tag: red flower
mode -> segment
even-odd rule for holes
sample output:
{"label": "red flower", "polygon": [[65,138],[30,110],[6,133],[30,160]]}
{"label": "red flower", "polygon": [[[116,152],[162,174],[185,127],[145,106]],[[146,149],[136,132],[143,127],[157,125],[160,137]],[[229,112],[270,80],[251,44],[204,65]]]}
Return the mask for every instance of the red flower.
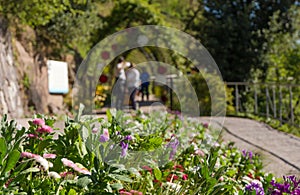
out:
{"label": "red flower", "polygon": [[181,165],[176,165],[175,164],[174,169],[179,171],[182,172],[184,171],[184,167]]}
{"label": "red flower", "polygon": [[107,59],[111,56],[110,55],[108,51],[103,51],[101,54],[102,59],[106,60]]}
{"label": "red flower", "polygon": [[252,180],[254,178],[252,174],[250,173],[249,172],[247,176],[251,178]]}
{"label": "red flower", "polygon": [[117,48],[117,45],[115,44],[114,43],[111,47],[113,51],[114,49],[114,52]]}
{"label": "red flower", "polygon": [[157,70],[158,73],[161,74],[165,74],[167,70],[167,68],[163,66],[159,66]]}
{"label": "red flower", "polygon": [[169,182],[172,180],[172,181],[177,180],[180,178],[178,176],[174,174],[170,174],[167,178],[166,180]]}
{"label": "red flower", "polygon": [[185,173],[182,177],[183,180],[188,180],[188,175],[186,174]]}
{"label": "red flower", "polygon": [[109,78],[105,75],[101,75],[99,79],[100,82],[102,83],[106,83],[108,79]]}
{"label": "red flower", "polygon": [[150,167],[145,165],[146,166],[142,166],[142,169],[146,170],[150,172],[152,175],[152,170],[154,170]]}

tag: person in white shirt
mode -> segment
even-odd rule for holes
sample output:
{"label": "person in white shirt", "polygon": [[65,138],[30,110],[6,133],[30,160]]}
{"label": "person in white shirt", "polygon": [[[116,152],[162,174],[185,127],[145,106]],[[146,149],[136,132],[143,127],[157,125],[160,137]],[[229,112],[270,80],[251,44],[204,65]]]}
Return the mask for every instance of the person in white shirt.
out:
{"label": "person in white shirt", "polygon": [[116,80],[114,90],[116,94],[116,101],[115,103],[116,109],[122,109],[125,95],[126,79],[125,68],[129,67],[130,65],[130,63],[125,61],[124,57],[120,57],[120,58],[116,67],[115,74]]}
{"label": "person in white shirt", "polygon": [[128,91],[130,95],[130,105],[135,111],[137,108],[135,98],[137,92],[140,85],[140,72],[136,69],[134,64],[132,63],[131,63],[129,68],[126,72],[126,80]]}

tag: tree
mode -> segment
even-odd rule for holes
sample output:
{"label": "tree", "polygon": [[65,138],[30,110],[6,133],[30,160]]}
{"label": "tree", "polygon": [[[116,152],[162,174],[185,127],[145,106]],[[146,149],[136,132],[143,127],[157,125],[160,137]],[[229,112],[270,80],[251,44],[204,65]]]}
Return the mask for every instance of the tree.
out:
{"label": "tree", "polygon": [[199,22],[196,21],[192,23],[188,29],[198,38],[202,41],[203,44],[210,52],[219,66],[221,73],[226,81],[243,81],[249,79],[250,75],[250,70],[254,67],[260,66],[260,53],[262,49],[263,38],[259,38],[257,34],[259,32],[264,28],[268,28],[269,19],[275,11],[280,10],[285,11],[294,3],[291,1],[273,1],[269,0],[261,1],[239,0],[229,0],[223,1],[219,0],[211,1],[204,0],[202,4],[198,4],[204,9],[204,17],[205,19]]}

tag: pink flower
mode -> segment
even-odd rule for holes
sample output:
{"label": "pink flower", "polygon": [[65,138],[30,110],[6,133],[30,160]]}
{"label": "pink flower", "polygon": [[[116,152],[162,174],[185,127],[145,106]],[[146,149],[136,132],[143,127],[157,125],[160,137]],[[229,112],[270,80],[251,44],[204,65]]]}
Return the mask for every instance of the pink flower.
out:
{"label": "pink flower", "polygon": [[204,157],[205,155],[203,151],[199,149],[198,148],[195,152],[195,154],[200,156]]}
{"label": "pink flower", "polygon": [[219,179],[219,181],[223,182],[224,181],[224,177],[222,175]]}
{"label": "pink flower", "polygon": [[50,126],[44,125],[43,126],[38,128],[37,131],[37,132],[42,133],[52,133],[53,131],[53,130]]}
{"label": "pink flower", "polygon": [[98,132],[98,128],[93,128],[92,131],[93,134],[96,134]]}
{"label": "pink flower", "polygon": [[106,129],[103,129],[103,134],[108,137],[109,137],[109,133],[108,129],[104,128]]}
{"label": "pink flower", "polygon": [[74,169],[74,167],[77,167],[75,163],[72,161],[65,158],[62,158],[61,160],[65,167],[66,166]]}
{"label": "pink flower", "polygon": [[186,174],[185,173],[182,177],[183,180],[188,180],[188,175]]}
{"label": "pink flower", "polygon": [[80,173],[85,174],[91,175],[91,171],[90,173],[86,168],[83,167],[83,168],[78,167],[74,162],[65,158],[61,159],[62,163],[63,161],[64,166],[70,167],[71,168],[76,171]]}
{"label": "pink flower", "polygon": [[132,193],[124,191],[121,191],[120,194],[123,195],[132,195]]}
{"label": "pink flower", "polygon": [[59,174],[61,175],[59,176],[63,177],[67,177],[69,175],[73,175],[73,173],[71,172],[63,172]]}
{"label": "pink flower", "polygon": [[37,118],[33,120],[33,124],[41,126],[45,125],[45,121],[44,120],[40,118]]}
{"label": "pink flower", "polygon": [[130,193],[133,195],[143,195],[143,193],[135,190],[130,190]]}
{"label": "pink flower", "polygon": [[79,168],[75,170],[77,171],[77,172],[88,175],[91,175],[91,172],[84,168]]}
{"label": "pink flower", "polygon": [[21,157],[25,158],[23,157],[30,158],[34,158],[38,156],[38,155],[28,152],[23,152],[21,153]]}
{"label": "pink flower", "polygon": [[45,158],[49,158],[53,159],[56,158],[56,154],[43,154],[44,159]]}
{"label": "pink flower", "polygon": [[41,164],[44,169],[44,170],[48,170],[49,168],[49,162],[44,158],[39,155],[28,152],[22,152],[21,155],[21,157],[31,158],[35,159],[35,161]]}
{"label": "pink flower", "polygon": [[38,135],[34,134],[28,134],[27,137],[32,138],[38,138]]}

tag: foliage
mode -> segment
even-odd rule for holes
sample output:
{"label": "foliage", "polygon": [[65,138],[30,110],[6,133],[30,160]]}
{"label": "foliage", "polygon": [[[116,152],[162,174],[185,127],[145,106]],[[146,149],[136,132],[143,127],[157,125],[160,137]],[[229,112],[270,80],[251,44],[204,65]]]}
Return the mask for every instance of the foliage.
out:
{"label": "foliage", "polygon": [[[216,61],[225,80],[228,81],[243,81],[249,78],[250,74],[246,74],[253,68],[260,67],[260,59],[262,48],[262,44],[266,41],[256,33],[259,32],[263,29],[268,29],[270,18],[276,10],[281,10],[284,14],[294,2],[290,1],[231,1],[233,0],[223,1],[217,0],[215,1],[202,1],[203,3],[199,5],[199,11],[196,18],[193,14],[189,17],[192,22],[186,32],[189,32],[197,38],[201,40],[202,44],[208,49]],[[202,13],[204,17],[200,17]]]}
{"label": "foliage", "polygon": [[[223,194],[248,193],[257,186],[265,191],[273,191],[288,182],[292,184],[297,178],[290,176],[282,182],[271,175],[267,175],[262,172],[262,164],[259,156],[249,151],[240,151],[232,144],[216,143],[213,138],[213,129],[209,129],[206,124],[200,124],[195,120],[181,118],[183,116],[158,113],[148,115],[138,112],[128,117],[121,112],[108,111],[106,121],[102,118],[92,118],[85,116],[81,116],[82,106],[74,119],[66,118],[64,133],[62,134],[52,128],[54,120],[38,114],[30,121],[28,130],[23,127],[18,131],[14,121],[8,122],[4,116],[1,125],[1,149],[8,148],[1,151],[2,163],[0,167],[1,173],[1,192],[5,193],[40,194],[50,193],[61,194],[85,194],[90,193],[107,194]],[[135,151],[146,150],[146,156],[142,159],[136,159]],[[168,161],[160,165],[157,160],[161,161],[165,156]],[[181,148],[173,145],[178,138]],[[184,136],[184,132],[190,133],[194,131],[198,133]],[[298,190],[297,184],[293,186],[292,190]],[[59,135],[53,139],[54,133]],[[163,153],[163,158],[158,158]],[[7,132],[16,132],[12,134]]]}
{"label": "foliage", "polygon": [[[212,109],[230,113],[234,112],[233,103],[233,98],[232,93],[230,88],[224,87],[224,83],[219,79],[217,75],[207,73],[203,76],[202,74],[198,73],[194,73],[187,76],[197,96],[199,104],[200,114],[202,116],[208,116],[212,114]],[[173,110],[180,110],[180,102],[176,101],[176,95],[179,95],[174,93],[173,106]],[[180,83],[176,83],[179,93],[182,91],[184,94],[187,90],[181,90],[187,87]],[[214,106],[212,100],[212,96],[217,97],[214,101]],[[207,83],[209,83],[211,87],[209,88]],[[170,104],[170,100],[168,100],[168,104]],[[190,97],[186,94],[187,98]],[[186,101],[191,101],[187,99]],[[196,105],[192,105],[193,107]]]}

